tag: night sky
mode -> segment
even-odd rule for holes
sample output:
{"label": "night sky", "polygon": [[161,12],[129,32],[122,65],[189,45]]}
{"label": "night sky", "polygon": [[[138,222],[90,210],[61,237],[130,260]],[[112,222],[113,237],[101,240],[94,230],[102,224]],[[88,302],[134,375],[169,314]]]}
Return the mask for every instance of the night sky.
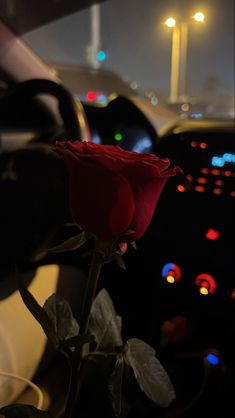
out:
{"label": "night sky", "polygon": [[[108,58],[103,66],[116,71],[122,76],[130,81],[136,81],[142,90],[149,89],[167,93],[169,89],[171,49],[171,31],[162,23],[170,15],[175,15],[179,20],[186,19],[189,23],[189,44],[187,77],[188,75],[188,91],[192,95],[202,91],[203,83],[208,76],[215,76],[220,80],[223,91],[234,93],[234,0],[209,0],[205,1],[183,0],[109,0],[101,5],[101,36],[103,48],[108,51]],[[90,10],[84,10],[31,32],[24,37],[42,57],[48,60],[65,61],[76,63],[85,63],[85,47],[90,41]],[[206,13],[206,22],[201,25],[190,20],[190,16],[199,9]]]}

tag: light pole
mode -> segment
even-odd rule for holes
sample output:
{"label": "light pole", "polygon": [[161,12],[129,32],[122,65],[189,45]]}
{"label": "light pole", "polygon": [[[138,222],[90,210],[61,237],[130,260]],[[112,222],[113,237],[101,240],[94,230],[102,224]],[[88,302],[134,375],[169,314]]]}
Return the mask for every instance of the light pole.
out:
{"label": "light pole", "polygon": [[165,21],[166,26],[170,28],[172,28],[172,41],[171,62],[170,88],[169,102],[174,103],[177,101],[179,93],[179,79],[180,57],[180,34],[178,26],[176,25],[176,21],[174,18],[170,17]]}
{"label": "light pole", "polygon": [[105,50],[101,49],[101,29],[100,8],[100,4],[95,3],[90,6],[90,24],[91,22],[90,31],[90,35],[91,39],[90,44],[87,45],[86,50],[86,60],[88,64],[94,69],[98,69],[101,65],[107,58],[107,54]]}
{"label": "light pole", "polygon": [[[187,95],[186,90],[187,92],[187,62],[188,40],[188,22],[183,21],[178,24],[174,18],[170,17],[165,22],[166,26],[172,28],[172,41],[171,64],[171,77],[170,90],[169,101],[173,103],[177,102],[180,98],[182,100],[186,99]],[[205,19],[205,15],[201,12],[197,12],[191,17],[197,22],[203,23]]]}

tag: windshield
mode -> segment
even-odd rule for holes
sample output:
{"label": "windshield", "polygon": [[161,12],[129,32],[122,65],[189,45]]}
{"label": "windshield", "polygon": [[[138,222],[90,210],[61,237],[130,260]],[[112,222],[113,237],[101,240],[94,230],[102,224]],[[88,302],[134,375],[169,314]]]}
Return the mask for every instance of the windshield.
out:
{"label": "windshield", "polygon": [[[204,117],[227,118],[234,118],[234,0],[209,0],[202,5],[195,1],[148,0],[146,3],[141,0],[110,0],[66,16],[29,32],[23,36],[24,40],[55,70],[67,85],[71,81],[72,91],[83,99],[104,102],[106,95],[112,93],[112,89],[125,94],[137,93],[143,96],[153,104],[164,103],[185,118],[200,119]],[[111,88],[102,81],[100,90],[94,81],[95,76],[99,78],[111,79]],[[75,82],[71,74],[78,74]],[[88,78],[84,82],[84,72]]]}

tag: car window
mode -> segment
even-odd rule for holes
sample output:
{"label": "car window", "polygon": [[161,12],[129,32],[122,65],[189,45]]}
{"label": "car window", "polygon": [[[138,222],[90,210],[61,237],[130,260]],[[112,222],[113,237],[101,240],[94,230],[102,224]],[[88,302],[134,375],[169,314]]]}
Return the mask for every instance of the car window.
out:
{"label": "car window", "polygon": [[[134,90],[136,89],[144,96],[154,104],[158,101],[163,102],[178,113],[184,118],[222,117],[234,117],[234,23],[233,2],[228,0],[225,8],[222,1],[212,2],[208,1],[200,10],[200,5],[187,3],[183,0],[176,2],[147,1],[145,5],[141,0],[132,0],[128,2],[115,0],[110,0],[97,6],[98,12],[94,13],[90,8],[60,19],[26,34],[24,38],[45,60],[72,65],[86,65],[92,63],[93,67],[97,67],[101,70],[111,70]],[[167,27],[165,23],[168,16],[174,16],[176,23],[175,29],[179,27],[182,47],[178,46],[173,37],[174,28]],[[204,14],[204,22],[197,21],[193,18],[196,12],[201,10]],[[180,55],[177,62],[177,55],[172,62],[173,54]],[[85,81],[81,77],[81,90]],[[179,71],[179,81],[175,80]],[[183,42],[188,43],[183,48]]]}

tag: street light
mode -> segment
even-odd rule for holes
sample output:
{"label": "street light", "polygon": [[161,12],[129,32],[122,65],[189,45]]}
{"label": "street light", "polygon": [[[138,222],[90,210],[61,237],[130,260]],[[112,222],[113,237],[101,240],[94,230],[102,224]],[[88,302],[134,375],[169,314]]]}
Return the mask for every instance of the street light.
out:
{"label": "street light", "polygon": [[[170,95],[169,100],[173,103],[177,101],[180,96],[182,100],[186,98],[186,71],[187,61],[188,39],[188,22],[183,21],[178,24],[172,16],[165,20],[165,25],[170,28],[172,28],[172,41],[171,64],[171,78]],[[201,11],[197,11],[192,17],[195,21],[200,23],[204,23],[205,19],[205,15]]]}
{"label": "street light", "polygon": [[176,25],[176,21],[174,18],[170,17],[166,19],[165,24],[167,27],[172,28],[172,41],[171,62],[171,69],[170,90],[170,95],[169,99],[172,103],[176,102],[179,94],[179,79],[180,57],[180,34],[178,26]]}

